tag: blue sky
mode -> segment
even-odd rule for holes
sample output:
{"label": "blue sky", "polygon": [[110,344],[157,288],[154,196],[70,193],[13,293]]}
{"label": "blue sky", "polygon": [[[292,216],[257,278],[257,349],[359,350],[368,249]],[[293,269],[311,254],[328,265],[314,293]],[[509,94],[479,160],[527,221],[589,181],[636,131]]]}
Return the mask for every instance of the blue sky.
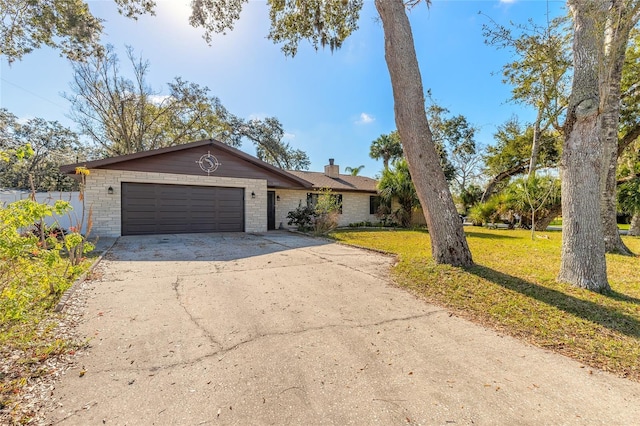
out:
{"label": "blue sky", "polygon": [[[119,16],[112,0],[88,1],[93,14],[106,20],[102,42],[114,45],[121,59],[122,67],[126,66],[125,45],[130,45],[150,63],[149,82],[154,89],[167,93],[167,83],[177,76],[210,88],[212,95],[218,96],[230,112],[245,118],[275,116],[281,121],[291,145],[307,152],[311,160],[311,170],[320,171],[331,156],[341,168],[365,165],[360,174],[373,177],[381,171],[382,163],[369,158],[369,146],[374,139],[395,129],[391,85],[384,57],[383,32],[372,0],[366,0],[360,19],[360,29],[350,37],[339,51],[315,50],[304,41],[296,58],[286,58],[277,46],[266,38],[269,27],[266,1],[250,0],[232,33],[215,36],[210,47],[202,38],[203,31],[188,26],[188,0],[158,0],[157,16],[143,16],[137,22]],[[540,23],[546,22],[547,9],[554,16],[564,12],[564,0],[433,0],[430,9],[422,4],[411,11],[410,16],[425,90],[430,89],[435,99],[455,114],[464,114],[479,130],[478,143],[491,145],[495,129],[515,113],[523,121],[533,120],[533,112],[508,102],[511,88],[501,82],[500,72],[502,65],[510,59],[509,53],[484,44],[481,30],[490,18],[499,23],[524,23],[528,18]],[[35,117],[58,121],[74,130],[75,124],[68,118],[69,104],[60,94],[68,91],[72,73],[69,62],[52,49],[44,48],[9,66],[4,59],[0,67],[0,105],[23,119]],[[256,154],[252,144],[246,141],[242,150]]]}

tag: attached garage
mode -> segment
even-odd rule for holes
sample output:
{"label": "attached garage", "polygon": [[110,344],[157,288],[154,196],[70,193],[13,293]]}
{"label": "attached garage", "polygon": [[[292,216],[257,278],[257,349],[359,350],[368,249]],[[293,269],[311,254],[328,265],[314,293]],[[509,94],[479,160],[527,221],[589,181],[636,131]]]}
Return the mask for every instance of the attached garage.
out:
{"label": "attached garage", "polygon": [[233,232],[244,232],[244,188],[238,188],[160,184],[136,183],[123,182],[121,191],[122,201],[122,235],[134,235],[180,233]]}
{"label": "attached garage", "polygon": [[215,140],[203,140],[186,144],[98,160],[62,166],[61,171],[78,177],[78,168],[84,169],[85,203],[91,210],[92,235],[111,237],[131,235],[224,232],[264,232],[275,227],[274,223],[276,204],[275,190],[288,189],[306,190],[312,187],[310,182],[264,162],[248,154]]}

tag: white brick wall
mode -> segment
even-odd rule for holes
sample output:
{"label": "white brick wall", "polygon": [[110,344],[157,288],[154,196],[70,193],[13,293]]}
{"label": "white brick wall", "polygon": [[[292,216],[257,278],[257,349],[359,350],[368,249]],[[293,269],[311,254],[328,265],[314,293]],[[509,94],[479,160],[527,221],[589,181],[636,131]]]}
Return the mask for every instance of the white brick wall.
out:
{"label": "white brick wall", "polygon": [[[355,193],[334,191],[333,193],[342,195],[342,214],[339,215],[339,226],[346,226],[352,223],[367,221],[375,223],[380,220],[373,214],[369,214],[369,206],[370,196],[375,194],[363,193]],[[293,225],[288,225],[287,213],[295,209],[301,204],[306,205],[307,192],[315,192],[317,191],[305,190],[287,190],[277,189],[276,196],[281,198],[276,203],[276,227],[282,226],[286,228],[293,228]]]}
{"label": "white brick wall", "polygon": [[[92,235],[103,236],[121,236],[121,183],[126,182],[191,185],[236,187],[245,188],[245,232],[267,232],[267,189],[266,180],[173,174],[96,169],[92,169],[87,179],[85,194],[87,206],[93,208],[93,226]],[[114,194],[108,194],[108,187],[114,188]],[[255,200],[250,196],[253,191],[256,195]]]}

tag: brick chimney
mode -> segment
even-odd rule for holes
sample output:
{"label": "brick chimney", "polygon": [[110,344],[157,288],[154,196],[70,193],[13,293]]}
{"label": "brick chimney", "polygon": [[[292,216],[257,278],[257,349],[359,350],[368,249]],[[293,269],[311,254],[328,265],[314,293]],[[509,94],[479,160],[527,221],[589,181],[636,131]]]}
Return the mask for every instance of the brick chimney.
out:
{"label": "brick chimney", "polygon": [[338,165],[334,165],[334,159],[330,157],[329,161],[329,165],[325,165],[324,170],[324,174],[329,177],[332,178],[338,178],[339,176],[339,167]]}

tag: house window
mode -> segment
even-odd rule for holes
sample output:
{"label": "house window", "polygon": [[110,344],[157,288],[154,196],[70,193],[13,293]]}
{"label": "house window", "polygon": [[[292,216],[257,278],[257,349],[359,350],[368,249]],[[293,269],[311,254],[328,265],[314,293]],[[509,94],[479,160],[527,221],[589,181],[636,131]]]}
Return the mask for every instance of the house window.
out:
{"label": "house window", "polygon": [[[317,203],[319,195],[321,195],[322,194],[314,193],[307,193],[307,206],[311,207],[315,207]],[[342,195],[340,194],[330,194],[330,195],[333,199],[337,200],[338,209],[338,213],[342,214]]]}
{"label": "house window", "polygon": [[383,201],[383,199],[379,196],[370,196],[370,214],[377,214],[382,206],[389,208],[390,208],[390,204],[387,202]]}

